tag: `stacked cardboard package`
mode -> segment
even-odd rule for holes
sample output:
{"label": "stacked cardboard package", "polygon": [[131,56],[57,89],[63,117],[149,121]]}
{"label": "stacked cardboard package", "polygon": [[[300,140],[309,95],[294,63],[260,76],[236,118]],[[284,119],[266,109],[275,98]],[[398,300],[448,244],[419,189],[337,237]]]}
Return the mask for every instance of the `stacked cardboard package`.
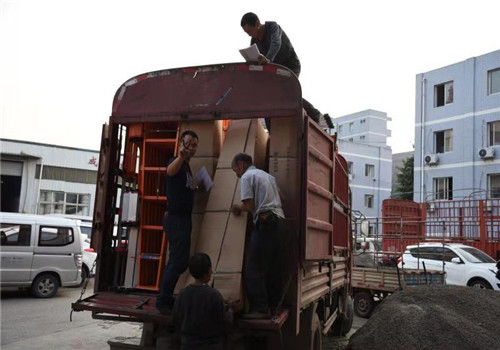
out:
{"label": "stacked cardboard package", "polygon": [[[244,152],[252,156],[256,165],[261,167],[265,162],[267,139],[267,134],[258,120],[232,120],[229,124],[218,162],[214,178],[214,183],[209,196],[199,235],[195,244],[192,240],[192,246],[195,252],[204,252],[210,256],[215,273],[214,278],[214,287],[220,291],[226,300],[236,300],[241,298],[241,280],[247,223],[247,215],[235,216],[231,213],[232,204],[240,204],[240,188],[238,179],[232,170],[231,163],[233,158],[237,153]],[[179,281],[177,288],[180,289],[192,282],[192,278],[188,278],[187,281]]]}

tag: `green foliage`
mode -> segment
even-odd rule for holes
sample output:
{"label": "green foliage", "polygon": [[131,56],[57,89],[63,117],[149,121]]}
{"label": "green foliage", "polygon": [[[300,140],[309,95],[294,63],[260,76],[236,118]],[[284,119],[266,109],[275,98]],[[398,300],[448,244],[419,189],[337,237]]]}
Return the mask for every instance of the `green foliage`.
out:
{"label": "green foliage", "polygon": [[413,156],[403,160],[403,167],[396,167],[400,171],[396,176],[398,186],[396,189],[396,196],[392,198],[397,198],[409,200],[413,200],[413,191],[414,169],[414,158]]}

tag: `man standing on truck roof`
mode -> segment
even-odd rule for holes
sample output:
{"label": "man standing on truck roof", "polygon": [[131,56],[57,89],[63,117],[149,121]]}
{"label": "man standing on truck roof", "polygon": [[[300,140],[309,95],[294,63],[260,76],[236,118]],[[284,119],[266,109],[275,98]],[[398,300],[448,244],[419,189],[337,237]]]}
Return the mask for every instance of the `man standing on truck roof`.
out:
{"label": "man standing on truck roof", "polygon": [[191,217],[194,199],[193,194],[193,190],[197,187],[193,178],[189,163],[191,158],[196,152],[198,145],[198,137],[195,132],[188,130],[182,133],[179,144],[178,155],[170,159],[167,167],[166,184],[167,210],[164,217],[163,226],[164,232],[169,242],[169,259],[163,274],[158,298],[156,304],[157,309],[163,314],[171,314],[174,302],[173,295],[174,290],[180,276],[187,268],[189,264],[189,260],[191,239]]}
{"label": "man standing on truck roof", "polygon": [[[289,38],[279,25],[275,22],[266,21],[263,25],[256,14],[249,12],[244,15],[241,20],[241,27],[251,38],[251,45],[256,44],[261,54],[259,58],[259,64],[275,63],[286,67],[292,71],[299,77],[301,70],[301,65],[298,57]],[[309,116],[315,121],[319,123],[322,114],[310,103],[303,98],[303,106]]]}
{"label": "man standing on truck roof", "polygon": [[254,228],[251,232],[245,265],[245,289],[250,305],[249,313],[242,317],[256,319],[270,317],[270,310],[279,306],[281,294],[280,262],[279,258],[280,244],[280,229],[281,223],[284,218],[278,187],[274,177],[262,170],[256,168],[253,164],[252,157],[244,153],[239,153],[233,158],[232,169],[241,180],[241,197],[242,205],[233,205],[232,210],[233,214],[238,216],[245,211],[253,214]]}

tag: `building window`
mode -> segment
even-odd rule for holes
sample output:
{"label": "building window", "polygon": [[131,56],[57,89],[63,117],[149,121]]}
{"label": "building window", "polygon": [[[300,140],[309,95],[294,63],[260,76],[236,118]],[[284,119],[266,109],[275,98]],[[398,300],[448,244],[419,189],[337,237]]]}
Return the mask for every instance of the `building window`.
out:
{"label": "building window", "polygon": [[360,124],[362,124],[366,123],[366,119],[361,119],[360,122]]}
{"label": "building window", "polygon": [[374,178],[374,165],[369,164],[365,164],[365,176],[367,177]]}
{"label": "building window", "polygon": [[342,133],[342,125],[340,125],[339,124],[338,129],[339,134]]}
{"label": "building window", "polygon": [[352,133],[353,131],[354,123],[352,122],[350,123],[349,124],[349,132]]}
{"label": "building window", "polygon": [[437,132],[435,132],[435,153],[440,153],[449,152],[453,151],[453,131],[451,128],[450,130],[446,130]]}
{"label": "building window", "polygon": [[488,185],[489,197],[492,198],[500,198],[500,174],[491,174],[489,175],[488,176]]}
{"label": "building window", "polygon": [[82,194],[48,191],[41,191],[40,196],[38,214],[73,214],[89,216],[90,194]]}
{"label": "building window", "polygon": [[434,178],[434,189],[435,199],[438,200],[452,200],[453,198],[453,178],[451,177],[444,177],[442,178]]}
{"label": "building window", "polygon": [[488,125],[489,145],[490,146],[500,145],[500,121],[497,121],[486,124]]}
{"label": "building window", "polygon": [[352,174],[353,172],[353,163],[351,162],[347,162],[348,169],[346,170],[348,170],[348,174]]}
{"label": "building window", "polygon": [[348,140],[349,142],[353,142],[353,138],[349,138]]}
{"label": "building window", "polygon": [[363,141],[365,140],[365,136],[363,134],[361,137],[360,135],[360,140]]}
{"label": "building window", "polygon": [[498,93],[500,92],[500,68],[499,68],[489,71],[488,72],[488,95]]}
{"label": "building window", "polygon": [[435,107],[439,107],[445,105],[447,105],[453,103],[453,81],[438,85],[435,86],[435,92],[434,90],[435,96]]}
{"label": "building window", "polygon": [[373,208],[373,200],[374,196],[372,195],[365,195],[364,200],[364,206],[367,208]]}

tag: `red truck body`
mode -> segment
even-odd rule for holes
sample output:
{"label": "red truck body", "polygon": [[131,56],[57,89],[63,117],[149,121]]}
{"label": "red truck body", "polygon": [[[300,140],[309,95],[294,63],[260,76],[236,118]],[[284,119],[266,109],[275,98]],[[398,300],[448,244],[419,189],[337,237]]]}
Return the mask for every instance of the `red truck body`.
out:
{"label": "red truck body", "polygon": [[[161,219],[167,199],[158,194],[147,193],[147,182],[163,180],[167,157],[176,153],[178,134],[182,123],[220,120],[231,121],[239,119],[269,118],[293,125],[293,133],[287,143],[297,164],[287,179],[280,180],[289,187],[289,198],[284,199],[287,231],[291,237],[289,273],[291,277],[284,301],[285,311],[271,322],[247,322],[236,319],[236,329],[271,331],[281,328],[290,330],[296,336],[295,347],[320,342],[319,332],[327,333],[335,328],[339,334],[345,334],[352,325],[352,312],[349,294],[351,265],[350,198],[346,160],[337,152],[335,140],[305,114],[302,107],[301,87],[296,76],[284,67],[273,65],[257,66],[241,63],[163,70],[140,75],[125,82],[116,93],[109,123],[104,125],[100,157],[92,238],[92,246],[99,254],[93,296],[73,304],[73,310],[91,310],[95,318],[133,320],[148,323],[164,323],[169,321],[154,309],[159,277],[164,267],[168,243],[161,233]],[[149,288],[124,288],[124,284],[130,225],[122,221],[121,196],[125,190],[139,192],[141,210],[138,221],[148,220],[147,230],[158,246],[157,258],[149,271],[155,276]],[[145,166],[144,159],[148,153],[154,158],[154,169]],[[273,156],[268,150],[266,170],[273,171],[269,160]],[[152,153],[146,149],[153,143],[159,153]]]}

